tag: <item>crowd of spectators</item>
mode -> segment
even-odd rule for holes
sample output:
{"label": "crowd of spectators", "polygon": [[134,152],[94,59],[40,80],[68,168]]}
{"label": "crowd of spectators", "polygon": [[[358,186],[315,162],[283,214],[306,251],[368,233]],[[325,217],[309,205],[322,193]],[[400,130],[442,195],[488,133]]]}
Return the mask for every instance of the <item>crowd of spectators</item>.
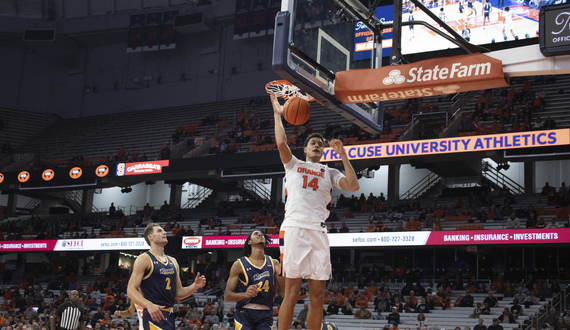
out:
{"label": "crowd of spectators", "polygon": [[[546,96],[544,91],[540,88],[532,87],[539,85],[556,82],[555,76],[548,76],[544,77],[524,78],[513,79],[511,86],[498,89],[481,90],[477,97],[474,111],[471,116],[465,117],[459,132],[472,132],[479,135],[538,130],[549,129],[556,129],[556,122],[551,117],[547,117],[544,123],[538,114],[543,111],[546,103]],[[492,121],[491,125],[487,124]]]}
{"label": "crowd of spectators", "polygon": [[[347,197],[341,194],[335,204],[331,204],[329,217],[327,221],[329,233],[407,231],[430,230],[443,230],[443,223],[450,217],[464,217],[468,223],[485,223],[490,220],[506,229],[568,227],[570,211],[570,192],[564,181],[557,190],[546,182],[540,193],[546,197],[546,205],[517,204],[518,196],[511,194],[507,187],[492,191],[483,187],[471,192],[468,197],[446,198],[425,201],[417,199],[388,201],[382,192],[377,196],[373,194]],[[269,201],[244,200],[230,202],[225,201],[204,206],[216,211],[202,215],[195,228],[187,224],[180,207],[171,207],[166,200],[157,210],[147,203],[140,212],[128,216],[112,204],[107,212],[93,213],[87,215],[73,214],[58,216],[32,216],[26,221],[17,221],[7,220],[0,222],[0,240],[39,239],[77,238],[114,237],[134,237],[138,236],[136,228],[144,226],[150,222],[166,222],[165,229],[173,236],[183,236],[202,235],[206,232],[213,235],[229,235],[236,234],[241,225],[259,228],[270,234],[278,233],[284,214],[284,204],[280,201],[277,206],[270,205]],[[360,228],[348,227],[345,221],[354,218],[356,214],[366,214],[368,218],[368,225]],[[235,222],[222,224],[221,217],[235,217]],[[555,214],[545,215],[544,210],[546,206],[554,207]],[[236,209],[242,210],[236,215]]]}
{"label": "crowd of spectators", "polygon": [[[500,275],[490,283],[473,278],[464,278],[450,267],[446,275],[431,283],[408,282],[402,286],[389,285],[363,277],[357,283],[341,283],[329,280],[323,299],[325,303],[324,315],[350,315],[357,319],[372,319],[396,329],[401,323],[411,327],[409,316],[403,321],[402,316],[412,314],[417,329],[423,329],[429,325],[429,316],[435,309],[442,310],[464,307],[471,308],[473,312],[467,317],[473,319],[473,327],[480,330],[487,329],[481,316],[488,314],[499,315],[492,321],[496,326],[507,323],[523,323],[525,310],[546,300],[555,299],[562,289],[556,280],[546,281],[529,276],[506,282]],[[17,284],[8,283],[0,287],[1,307],[0,330],[20,329],[49,329],[49,318],[58,306],[68,300],[70,290],[77,290],[80,294],[80,305],[87,310],[85,322],[89,329],[133,329],[137,327],[136,316],[128,319],[120,319],[118,312],[128,309],[130,302],[126,294],[129,270],[121,268],[109,269],[85,283],[84,276],[77,276],[77,265],[71,262],[63,268],[54,270],[54,279],[43,289],[30,274]],[[193,295],[174,307],[177,329],[234,329],[234,306],[226,306],[223,300],[226,274],[219,271],[206,273],[208,285],[198,291],[208,295],[206,300],[198,301]],[[551,307],[545,321],[545,328],[556,330],[568,330],[570,313]],[[297,303],[304,305],[294,320],[293,328],[300,329],[306,328],[309,290],[303,285]],[[278,292],[274,300],[274,316],[278,316],[282,297]],[[183,285],[192,281],[192,274],[182,273]],[[84,265],[83,274],[89,274],[92,270]],[[508,306],[499,303],[499,299],[508,302]],[[456,297],[457,292],[465,292]],[[478,294],[476,299],[472,294]]]}
{"label": "crowd of spectators", "polygon": [[[39,330],[45,327],[49,328],[49,319],[57,307],[68,300],[68,295],[71,290],[76,290],[80,293],[81,307],[87,310],[85,322],[88,328],[101,329],[136,329],[137,325],[118,317],[118,311],[123,311],[128,309],[130,302],[126,295],[127,283],[130,275],[128,269],[117,267],[111,267],[103,273],[93,276],[95,270],[87,260],[83,265],[82,276],[77,276],[79,270],[76,260],[60,267],[46,263],[42,269],[26,275],[25,279],[14,285],[11,280],[4,278],[4,285],[0,287],[0,295],[2,303],[0,309],[0,329],[30,329]],[[196,329],[211,329],[213,324],[225,324],[224,329],[230,329],[229,322],[233,322],[233,307],[225,310],[221,295],[225,287],[225,280],[218,270],[209,272],[202,268],[209,284],[198,292],[210,295],[220,296],[215,303],[209,300],[199,306],[195,297],[190,297],[176,307],[174,312],[180,328],[191,328],[196,323],[202,325]],[[48,272],[52,276],[52,280],[43,287],[38,284],[39,274]],[[181,278],[184,286],[193,280],[193,275],[183,271]],[[89,282],[84,281],[95,278]]]}
{"label": "crowd of spectators", "polygon": [[[266,98],[254,97],[236,113],[235,118],[224,118],[215,112],[185,125],[178,125],[172,134],[171,140],[161,145],[155,155],[147,156],[146,152],[140,153],[121,146],[115,155],[109,154],[95,159],[87,159],[80,155],[76,155],[71,159],[63,161],[63,164],[86,165],[112,164],[118,162],[130,162],[145,161],[153,158],[170,160],[172,147],[185,144],[185,153],[195,149],[210,140],[209,149],[199,154],[224,154],[238,152],[243,145],[274,147],[272,113],[267,113]],[[556,83],[556,76],[537,76],[539,77],[513,78],[509,87],[481,91],[477,97],[472,115],[464,117],[458,134],[488,134],[549,129],[557,128],[556,120],[548,116],[544,119],[540,116],[547,101],[545,92],[539,86]],[[439,106],[444,99],[450,100],[453,95],[436,98],[422,98],[408,99],[386,106],[384,113],[384,131],[380,134],[372,134],[353,124],[345,125],[327,123],[323,133],[328,138],[346,139],[347,145],[359,141],[376,140],[385,135],[389,136],[391,140],[397,139],[397,135],[391,135],[393,126],[401,127],[410,124],[413,114],[424,114],[440,111]],[[285,122],[286,127],[291,127],[291,132],[287,138],[291,147],[301,147],[306,136],[314,131],[310,120],[301,126],[291,126]],[[437,131],[427,130],[421,123],[414,131],[414,138],[420,139],[429,138],[437,138],[446,125]],[[42,169],[52,165],[49,159],[36,158],[29,167],[33,169]],[[2,149],[2,154],[6,153],[11,154],[15,152],[10,146],[5,144]],[[181,157],[183,153],[177,153],[175,157]],[[263,148],[250,150],[267,150]]]}
{"label": "crowd of spectators", "polygon": [[[369,214],[369,225],[365,228],[361,228],[360,232],[407,231],[415,231],[424,229],[433,230],[443,230],[441,222],[449,216],[464,216],[469,223],[477,222],[484,223],[491,219],[494,223],[503,223],[504,227],[508,229],[529,228],[568,227],[570,210],[568,209],[570,196],[564,181],[558,191],[546,183],[541,194],[548,196],[547,204],[558,207],[555,214],[547,224],[545,219],[533,205],[517,205],[517,196],[513,195],[506,186],[494,191],[482,188],[475,192],[471,192],[467,198],[437,200],[428,203],[417,199],[388,202],[382,193],[378,196],[362,194],[358,197],[353,195],[349,198],[341,194],[337,200],[336,207],[343,210],[342,217],[348,219],[353,218],[355,213],[364,213]],[[340,232],[336,226],[330,226],[328,232]]]}
{"label": "crowd of spectators", "polygon": [[[45,239],[76,238],[102,238],[137,237],[141,235],[137,228],[143,228],[150,222],[165,222],[164,228],[172,237],[193,236],[203,236],[206,230],[213,235],[225,235],[240,234],[232,232],[232,227],[246,224],[260,228],[270,234],[278,233],[278,227],[283,220],[284,210],[284,205],[281,201],[276,207],[270,205],[269,201],[245,200],[231,202],[221,202],[205,206],[206,209],[211,208],[215,210],[210,214],[205,213],[198,221],[198,225],[194,228],[190,225],[180,224],[186,221],[179,207],[172,206],[166,201],[157,209],[147,203],[138,213],[131,215],[125,215],[122,208],[118,208],[112,203],[107,211],[87,214],[45,215],[46,216],[33,215],[26,219],[7,219],[0,222],[0,240]],[[223,225],[220,217],[235,217],[236,221],[230,225]],[[239,215],[234,214],[236,208],[242,210]]]}

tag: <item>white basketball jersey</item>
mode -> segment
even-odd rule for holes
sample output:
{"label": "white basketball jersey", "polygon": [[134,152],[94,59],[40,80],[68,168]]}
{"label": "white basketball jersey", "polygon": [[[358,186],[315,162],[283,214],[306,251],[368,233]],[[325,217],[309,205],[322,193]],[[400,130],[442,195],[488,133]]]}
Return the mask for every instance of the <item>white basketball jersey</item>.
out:
{"label": "white basketball jersey", "polygon": [[505,24],[508,25],[512,24],[513,18],[513,14],[509,11],[510,12],[505,12]]}
{"label": "white basketball jersey", "polygon": [[284,165],[285,169],[285,189],[287,198],[285,208],[285,216],[282,227],[294,227],[325,231],[324,223],[330,213],[327,207],[331,200],[331,191],[334,186],[338,188],[339,180],[344,176],[339,170],[332,168],[320,163],[314,163],[300,160],[293,156],[290,162]]}

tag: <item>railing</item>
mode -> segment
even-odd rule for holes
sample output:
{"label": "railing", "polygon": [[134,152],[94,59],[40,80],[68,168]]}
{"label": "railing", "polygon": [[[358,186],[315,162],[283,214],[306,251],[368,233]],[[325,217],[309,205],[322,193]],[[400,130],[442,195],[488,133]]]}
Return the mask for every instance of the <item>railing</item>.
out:
{"label": "railing", "polygon": [[266,188],[266,186],[257,179],[252,179],[254,180],[244,180],[243,184],[244,188],[253,192],[262,199],[269,200],[271,199],[271,190]]}
{"label": "railing", "polygon": [[418,197],[436,184],[440,180],[440,176],[432,172],[431,172],[419,181],[407,191],[404,194],[400,195],[400,199],[412,199]]}
{"label": "railing", "polygon": [[188,198],[188,200],[183,206],[182,204],[182,208],[186,209],[189,208],[194,208],[196,207],[213,193],[212,189],[200,186],[196,186],[198,187],[195,192],[190,194]]}
{"label": "railing", "polygon": [[[449,122],[449,112],[447,111],[437,111],[439,112],[421,113],[412,115],[412,122],[417,122],[421,123],[423,121],[419,118],[425,117],[427,118],[432,117],[436,117],[443,114],[445,115],[445,122],[443,126],[443,127],[447,127]],[[411,132],[410,132],[412,139],[421,139],[434,138],[434,136],[430,136],[422,134],[421,130],[419,136],[418,136],[414,133],[414,129],[415,125],[414,124],[411,128]]]}
{"label": "railing", "polygon": [[563,296],[561,300],[560,298],[560,302],[562,305],[562,309],[560,310],[567,311],[568,309],[568,299],[570,299],[570,284],[568,284],[561,293],[562,297]]}
{"label": "railing", "polygon": [[16,210],[16,214],[23,215],[31,215],[34,210],[40,205],[41,201],[42,200],[36,199],[31,199],[25,206],[21,208],[17,207]]}
{"label": "railing", "polygon": [[537,312],[531,319],[529,323],[521,325],[521,330],[542,329],[546,319],[548,316],[550,307],[553,307],[560,312],[566,310],[565,306],[569,293],[570,285],[565,287],[563,291],[555,295],[550,302],[542,306]]}
{"label": "railing", "polygon": [[471,94],[470,92],[462,92],[454,95],[452,99],[452,104],[450,107],[449,111],[450,113],[454,113],[461,109],[463,109],[468,102],[469,98]]}
{"label": "railing", "polygon": [[40,205],[41,201],[42,200],[36,199],[31,199],[24,207],[24,209],[28,209],[32,210],[36,208],[36,207]]}
{"label": "railing", "polygon": [[[73,211],[81,211],[81,207],[83,202],[83,191],[79,190],[73,190],[71,191],[66,191],[64,197],[64,199],[68,201],[72,205],[74,202],[74,206],[78,207],[79,209]],[[95,205],[92,205],[92,209],[90,210],[94,213],[98,213],[102,211],[98,209]]]}
{"label": "railing", "polygon": [[[76,212],[80,211],[81,207],[82,199],[83,195],[82,191],[76,190],[72,190],[70,191],[66,191],[64,197],[64,199],[71,205],[74,210],[72,211]],[[80,209],[75,209],[78,208]]]}
{"label": "railing", "polygon": [[409,137],[410,139],[412,138],[411,134],[413,133],[413,128],[417,122],[418,123],[420,122],[414,117],[412,117],[412,119],[402,130],[400,135],[399,140],[403,141],[408,139]]}
{"label": "railing", "polygon": [[499,171],[486,161],[483,161],[482,170],[482,176],[486,178],[499,186],[505,185],[511,193],[516,195],[523,194],[525,191],[524,187],[520,185],[516,182],[510,178]]}

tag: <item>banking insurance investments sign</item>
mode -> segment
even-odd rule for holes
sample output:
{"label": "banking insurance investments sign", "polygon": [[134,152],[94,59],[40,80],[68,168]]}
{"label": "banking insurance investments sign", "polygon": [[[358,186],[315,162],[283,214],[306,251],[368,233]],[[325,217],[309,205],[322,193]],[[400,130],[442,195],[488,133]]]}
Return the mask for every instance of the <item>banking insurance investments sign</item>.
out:
{"label": "banking insurance investments sign", "polygon": [[390,66],[374,69],[355,69],[338,72],[336,75],[334,91],[337,98],[344,104],[375,102],[450,94],[466,91],[504,87],[508,85],[504,78],[502,62],[501,61],[479,53],[426,60],[404,65]]}

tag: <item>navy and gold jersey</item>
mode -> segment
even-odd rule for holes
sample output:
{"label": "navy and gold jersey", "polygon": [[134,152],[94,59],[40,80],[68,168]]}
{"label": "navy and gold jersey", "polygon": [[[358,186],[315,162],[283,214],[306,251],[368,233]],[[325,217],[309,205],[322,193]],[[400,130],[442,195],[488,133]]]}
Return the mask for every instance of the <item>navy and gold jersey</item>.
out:
{"label": "navy and gold jersey", "polygon": [[140,286],[144,298],[155,304],[166,308],[170,308],[174,306],[176,293],[176,288],[178,273],[178,269],[171,257],[167,256],[166,263],[158,259],[151,251],[144,252],[150,259],[151,263],[151,267],[147,274],[144,276]]}
{"label": "navy and gold jersey", "polygon": [[236,308],[240,308],[250,303],[265,305],[272,309],[273,305],[274,289],[274,266],[272,258],[266,255],[264,264],[259,267],[251,263],[248,257],[242,257],[238,259],[243,272],[243,279],[241,274],[237,284],[236,292],[246,292],[248,287],[251,285],[257,285],[257,296],[241,300],[236,303]]}

